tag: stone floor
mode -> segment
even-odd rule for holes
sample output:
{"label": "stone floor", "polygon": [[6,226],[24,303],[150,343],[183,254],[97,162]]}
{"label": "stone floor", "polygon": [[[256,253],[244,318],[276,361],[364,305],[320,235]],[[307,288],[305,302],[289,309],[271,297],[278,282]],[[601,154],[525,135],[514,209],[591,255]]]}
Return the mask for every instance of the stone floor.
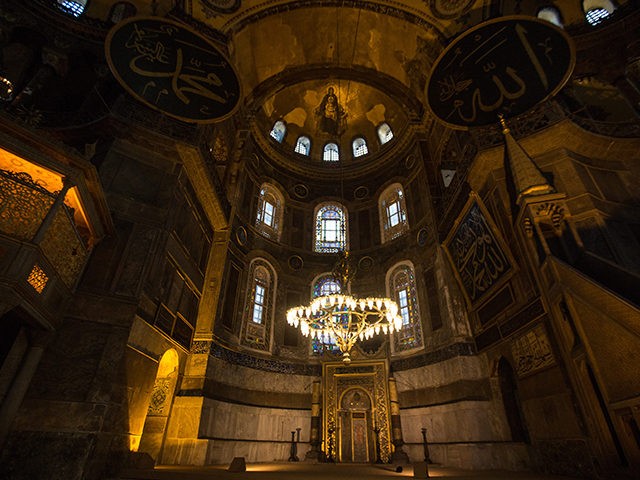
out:
{"label": "stone floor", "polygon": [[[414,478],[412,466],[404,466],[402,472],[396,472],[394,466],[388,465],[308,464],[304,463],[296,464],[287,463],[283,464],[253,464],[247,465],[247,471],[243,473],[232,473],[227,471],[227,466],[193,467],[177,467],[173,466],[157,467],[153,470],[131,470],[123,472],[119,478],[123,480],[201,480],[308,480],[340,480],[369,479],[373,480]],[[473,471],[435,466],[430,466],[429,471],[430,478],[445,478],[449,480],[568,480],[572,477],[542,475],[528,472],[490,471]]]}

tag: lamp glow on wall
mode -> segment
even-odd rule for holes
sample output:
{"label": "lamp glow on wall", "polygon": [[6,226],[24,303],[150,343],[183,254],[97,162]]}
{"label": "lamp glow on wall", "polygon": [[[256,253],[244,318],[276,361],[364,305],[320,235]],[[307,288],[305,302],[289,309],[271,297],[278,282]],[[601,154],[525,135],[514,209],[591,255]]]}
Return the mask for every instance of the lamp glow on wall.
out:
{"label": "lamp glow on wall", "polygon": [[[357,341],[368,339],[381,333],[385,335],[401,328],[402,324],[402,319],[398,314],[399,309],[395,301],[388,298],[374,297],[358,298],[348,294],[336,293],[315,298],[309,304],[292,308],[287,311],[287,320],[289,324],[299,329],[303,335],[315,338],[325,336],[333,340],[343,354],[343,362],[347,364],[351,362],[350,351]],[[333,276],[344,289],[355,272],[349,263],[348,252],[341,252],[341,258],[334,269]]]}

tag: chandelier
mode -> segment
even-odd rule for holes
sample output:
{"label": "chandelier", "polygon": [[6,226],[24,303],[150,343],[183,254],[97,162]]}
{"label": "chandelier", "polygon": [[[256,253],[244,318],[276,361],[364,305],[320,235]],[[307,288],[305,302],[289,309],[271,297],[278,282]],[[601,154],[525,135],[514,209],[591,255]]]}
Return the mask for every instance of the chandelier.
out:
{"label": "chandelier", "polygon": [[[337,345],[342,353],[344,364],[350,364],[350,351],[357,341],[371,338],[375,335],[382,333],[386,335],[402,327],[402,320],[398,313],[398,307],[395,301],[388,298],[371,297],[363,298],[358,298],[348,294],[338,293],[333,293],[314,298],[309,304],[292,308],[287,311],[287,322],[296,328],[300,328],[301,334],[315,338],[329,338]],[[355,269],[350,265],[348,252],[340,252],[340,259],[334,268],[332,275],[342,288],[346,288],[350,280],[355,274]]]}

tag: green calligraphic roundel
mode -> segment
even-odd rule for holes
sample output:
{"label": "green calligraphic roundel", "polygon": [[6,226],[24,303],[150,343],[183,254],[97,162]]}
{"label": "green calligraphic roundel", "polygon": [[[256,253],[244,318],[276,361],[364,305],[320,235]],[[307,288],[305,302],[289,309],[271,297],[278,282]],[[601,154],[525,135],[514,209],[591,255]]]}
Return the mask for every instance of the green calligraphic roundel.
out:
{"label": "green calligraphic roundel", "polygon": [[139,101],[170,116],[186,122],[207,123],[221,120],[232,114],[238,107],[241,93],[238,77],[232,66],[222,53],[206,38],[177,22],[157,17],[133,17],[120,22],[110,31],[105,44],[106,57],[112,73],[124,88]]}
{"label": "green calligraphic roundel", "polygon": [[426,97],[429,108],[438,120],[451,127],[460,129],[497,123],[500,115],[510,118],[525,112],[558,92],[570,77],[575,64],[575,50],[571,38],[561,29],[546,21],[524,16],[508,16],[488,21],[466,31],[452,42],[436,60],[426,87]]}

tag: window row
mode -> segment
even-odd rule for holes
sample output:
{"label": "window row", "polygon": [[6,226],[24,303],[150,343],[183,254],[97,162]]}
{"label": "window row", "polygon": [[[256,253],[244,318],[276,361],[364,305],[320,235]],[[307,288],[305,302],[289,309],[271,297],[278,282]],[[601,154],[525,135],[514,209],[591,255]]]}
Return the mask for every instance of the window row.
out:
{"label": "window row", "polygon": [[[614,13],[615,6],[611,0],[583,0],[582,6],[586,21],[593,26],[597,25]],[[554,24],[559,27],[563,27],[562,15],[557,7],[553,6],[544,6],[538,10],[537,17]]]}
{"label": "window row", "polygon": [[[314,251],[320,253],[335,253],[339,251],[348,249],[348,217],[346,208],[338,202],[324,202],[317,206],[314,213],[315,220],[314,231]],[[386,188],[379,198],[379,213],[382,238],[382,243],[392,240],[409,231],[409,227],[405,197],[402,187],[398,182]],[[282,230],[282,223],[284,208],[284,197],[275,186],[266,183],[261,186],[259,195],[255,223],[256,229],[265,236],[275,241],[279,241]]]}
{"label": "window row", "polygon": [[[267,260],[256,258],[250,264],[245,305],[243,314],[241,343],[256,350],[270,351],[273,327],[277,284],[276,272]],[[413,266],[408,260],[397,264],[388,271],[386,277],[386,294],[397,302],[402,320],[402,328],[392,334],[392,346],[395,353],[416,349],[423,346],[422,324],[418,299],[415,274]],[[349,286],[343,286],[329,273],[323,273],[315,278],[311,286],[311,298],[349,291]],[[314,354],[321,354],[325,352],[339,353],[339,348],[332,339],[320,337],[311,339],[311,349]]]}
{"label": "window row", "polygon": [[[324,144],[322,157],[324,161],[335,162],[340,160],[340,154],[338,145],[332,142]],[[357,137],[352,142],[352,153],[354,158],[360,157],[368,154],[369,151],[366,140],[362,137]],[[309,156],[311,152],[311,141],[309,137],[305,136],[300,136],[296,141],[294,151],[300,155]],[[282,120],[277,120],[270,131],[270,136],[279,143],[283,142],[286,132],[286,125]],[[390,127],[387,123],[382,123],[377,129],[378,138],[381,145],[390,141],[393,137],[393,133]]]}
{"label": "window row", "polygon": [[[117,23],[125,18],[133,16],[137,13],[137,8],[130,2],[123,1],[113,4],[109,13],[108,20],[113,23]],[[74,17],[80,17],[84,12],[87,6],[88,0],[55,0],[58,9],[65,13]]]}

